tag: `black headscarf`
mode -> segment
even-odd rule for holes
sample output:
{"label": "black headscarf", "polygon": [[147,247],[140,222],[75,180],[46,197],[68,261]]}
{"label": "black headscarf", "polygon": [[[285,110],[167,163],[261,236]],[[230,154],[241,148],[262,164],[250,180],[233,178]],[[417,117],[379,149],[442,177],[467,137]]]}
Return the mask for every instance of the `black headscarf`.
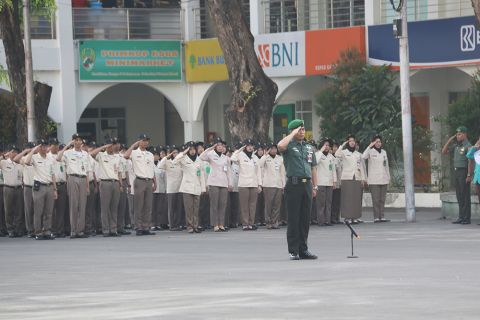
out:
{"label": "black headscarf", "polygon": [[244,152],[249,158],[250,160],[252,157],[253,152],[250,152],[246,151],[246,150],[245,148]]}

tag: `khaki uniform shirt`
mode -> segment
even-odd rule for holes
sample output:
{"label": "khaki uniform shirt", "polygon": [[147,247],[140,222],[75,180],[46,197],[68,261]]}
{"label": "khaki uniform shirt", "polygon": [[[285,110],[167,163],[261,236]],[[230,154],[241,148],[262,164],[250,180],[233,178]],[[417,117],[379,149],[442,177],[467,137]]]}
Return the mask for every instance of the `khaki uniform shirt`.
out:
{"label": "khaki uniform shirt", "polygon": [[34,167],[32,165],[28,165],[25,163],[27,156],[23,156],[20,162],[23,166],[23,185],[32,187],[33,186],[35,171]]}
{"label": "khaki uniform shirt", "polygon": [[283,163],[283,159],[280,155],[276,155],[274,159],[270,154],[265,154],[258,162],[259,176],[259,180],[262,187],[279,188],[284,188],[286,183],[286,179],[285,168]]}
{"label": "khaki uniform shirt", "polygon": [[96,160],[98,161],[99,169],[99,176],[100,180],[117,180],[118,182],[119,176],[120,157],[116,154],[108,154],[106,151],[97,153]]}
{"label": "khaki uniform shirt", "polygon": [[180,152],[173,161],[174,164],[179,164],[183,172],[182,177],[181,186],[180,184],[179,192],[191,194],[196,195],[201,195],[201,193],[206,191],[204,172],[202,169],[202,161],[197,157],[195,161],[193,161],[186,155]]}
{"label": "khaki uniform shirt", "polygon": [[48,157],[49,155],[52,159],[54,164],[54,172],[55,178],[57,183],[64,182],[66,182],[66,170],[65,165],[63,162],[59,161],[56,160],[57,155],[56,154],[48,153]]}
{"label": "khaki uniform shirt", "polygon": [[54,169],[54,162],[52,158],[47,155],[43,158],[39,153],[32,155],[31,165],[34,169],[34,180],[44,184],[49,184],[53,183]]}
{"label": "khaki uniform shirt", "polygon": [[364,163],[362,156],[362,154],[357,151],[352,152],[346,149],[339,148],[335,155],[337,158],[341,159],[343,167],[342,170],[341,180],[353,180],[366,181],[366,175]]}
{"label": "khaki uniform shirt", "polygon": [[317,186],[327,186],[332,187],[337,181],[337,173],[335,163],[336,161],[333,155],[329,153],[325,156],[322,152],[318,151],[316,154],[317,166]]}
{"label": "khaki uniform shirt", "polygon": [[5,160],[1,160],[0,163],[0,169],[2,170],[4,182],[4,185],[8,186],[12,186],[14,187],[23,185],[22,184],[23,170],[23,166],[21,165],[16,163],[9,159]]}
{"label": "khaki uniform shirt", "polygon": [[226,187],[232,186],[231,177],[231,172],[230,159],[223,154],[219,155],[213,150],[203,152],[200,156],[200,160],[207,161],[210,163],[210,172],[208,175],[207,183],[209,186]]}
{"label": "khaki uniform shirt", "polygon": [[152,153],[148,151],[143,151],[138,148],[132,151],[130,159],[132,160],[133,168],[134,174],[135,172],[136,177],[154,179],[154,157]]}
{"label": "khaki uniform shirt", "polygon": [[386,151],[383,148],[380,153],[373,148],[368,148],[363,152],[362,158],[367,161],[368,168],[367,181],[369,185],[389,185],[390,181],[389,165]]}
{"label": "khaki uniform shirt", "polygon": [[67,175],[75,174],[74,175],[86,176],[91,170],[90,165],[89,154],[83,150],[77,151],[74,149],[69,149],[63,153],[62,161],[65,163],[67,170],[66,169]]}
{"label": "khaki uniform shirt", "polygon": [[168,193],[178,193],[182,182],[182,176],[183,174],[181,166],[172,162],[174,161],[166,158],[168,157],[164,157],[159,164],[159,168],[160,168],[166,171],[166,180],[167,184],[166,191]]}
{"label": "khaki uniform shirt", "polygon": [[233,154],[230,161],[238,163],[239,167],[239,176],[238,187],[259,187],[258,172],[258,168],[254,157],[250,158],[246,155],[244,151],[237,150]]}

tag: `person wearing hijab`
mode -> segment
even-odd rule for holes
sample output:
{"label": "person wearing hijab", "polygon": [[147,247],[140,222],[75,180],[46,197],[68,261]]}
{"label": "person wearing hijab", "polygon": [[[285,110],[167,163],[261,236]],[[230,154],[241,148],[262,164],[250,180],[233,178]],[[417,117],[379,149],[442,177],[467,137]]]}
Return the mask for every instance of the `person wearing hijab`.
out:
{"label": "person wearing hijab", "polygon": [[202,162],[198,157],[194,141],[191,141],[186,144],[185,150],[177,155],[173,161],[174,164],[179,164],[181,167],[183,172],[181,185],[179,190],[183,195],[184,206],[186,214],[186,219],[187,231],[190,233],[200,233],[199,224],[199,213],[200,195],[206,192],[204,173]]}
{"label": "person wearing hijab", "polygon": [[224,232],[228,230],[225,227],[226,209],[227,205],[228,191],[232,190],[231,173],[230,159],[225,156],[225,142],[219,137],[214,141],[214,145],[205,150],[200,156],[200,160],[209,162],[210,166],[210,172],[207,179],[210,201],[210,223],[214,228],[214,232]]}
{"label": "person wearing hijab", "polygon": [[467,157],[469,160],[468,172],[467,177],[472,177],[474,178],[470,181],[475,185],[476,189],[476,192],[480,203],[480,137],[475,144],[475,145],[471,147],[467,153]]}
{"label": "person wearing hijab", "polygon": [[180,165],[172,161],[179,154],[179,148],[174,145],[171,148],[171,152],[159,162],[158,167],[166,171],[166,188],[168,207],[168,218],[170,229],[170,231],[181,231],[183,198],[180,189],[183,171]]}
{"label": "person wearing hijab", "polygon": [[363,153],[362,158],[367,161],[368,169],[368,175],[367,182],[371,192],[374,216],[374,223],[383,222],[388,222],[384,215],[385,202],[388,184],[390,183],[390,176],[387,152],[382,147],[382,140],[381,136],[377,135],[372,138],[371,143]]}
{"label": "person wearing hijab", "polygon": [[254,142],[250,139],[245,139],[243,147],[234,152],[231,158],[232,162],[238,163],[239,167],[239,179],[238,184],[239,188],[240,206],[242,225],[244,231],[254,230],[258,229],[255,225],[255,217],[258,193],[262,192],[261,184],[258,180],[258,172],[257,163],[253,157],[254,147]]}
{"label": "person wearing hijab", "polygon": [[331,139],[325,138],[319,143],[320,150],[316,152],[317,166],[317,183],[318,187],[316,201],[317,222],[321,226],[331,226],[331,209],[333,190],[335,186],[337,179],[335,164],[335,157],[330,152],[330,147],[332,143]]}
{"label": "person wearing hijab", "polygon": [[332,194],[331,215],[331,224],[341,224],[340,219],[341,192],[341,183],[342,167],[342,163],[340,159],[334,156],[336,152],[339,148],[339,143],[333,142],[330,152],[335,159],[335,165],[337,180],[334,187]]}
{"label": "person wearing hijab", "polygon": [[166,173],[164,169],[159,168],[160,161],[165,158],[166,154],[162,146],[158,146],[152,149],[152,152],[154,156],[154,172],[157,183],[156,188],[153,192],[152,215],[152,225],[154,230],[159,231],[167,228],[168,224],[168,203],[166,189],[167,186]]}
{"label": "person wearing hijab", "polygon": [[286,176],[283,158],[277,154],[277,144],[269,144],[267,151],[261,158],[258,163],[258,169],[259,179],[265,198],[264,206],[265,218],[267,229],[279,229],[280,215],[283,193],[286,182]]}
{"label": "person wearing hijab", "polygon": [[346,222],[355,224],[358,223],[362,213],[362,188],[365,184],[366,178],[362,156],[363,155],[356,150],[356,140],[354,135],[349,135],[345,141],[335,154],[337,158],[341,159],[343,166],[341,178],[342,189],[341,196],[341,213]]}

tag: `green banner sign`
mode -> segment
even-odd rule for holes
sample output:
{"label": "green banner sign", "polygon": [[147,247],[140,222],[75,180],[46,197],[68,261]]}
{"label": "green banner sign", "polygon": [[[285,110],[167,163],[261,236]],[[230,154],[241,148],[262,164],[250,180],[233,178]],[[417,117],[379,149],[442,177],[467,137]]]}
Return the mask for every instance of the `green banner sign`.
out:
{"label": "green banner sign", "polygon": [[121,41],[99,40],[79,41],[79,75],[80,81],[97,81],[106,82],[137,81],[141,82],[146,81],[182,81],[181,49],[181,45],[180,41]]}

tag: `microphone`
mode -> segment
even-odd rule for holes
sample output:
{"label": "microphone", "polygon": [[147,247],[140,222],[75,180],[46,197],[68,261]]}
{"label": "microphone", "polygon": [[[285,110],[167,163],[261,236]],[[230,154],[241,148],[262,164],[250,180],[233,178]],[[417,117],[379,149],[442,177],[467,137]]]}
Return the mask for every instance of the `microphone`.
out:
{"label": "microphone", "polygon": [[360,238],[358,234],[356,232],[352,227],[350,222],[349,221],[345,221],[346,226],[350,229],[351,233],[357,238],[359,239]]}

